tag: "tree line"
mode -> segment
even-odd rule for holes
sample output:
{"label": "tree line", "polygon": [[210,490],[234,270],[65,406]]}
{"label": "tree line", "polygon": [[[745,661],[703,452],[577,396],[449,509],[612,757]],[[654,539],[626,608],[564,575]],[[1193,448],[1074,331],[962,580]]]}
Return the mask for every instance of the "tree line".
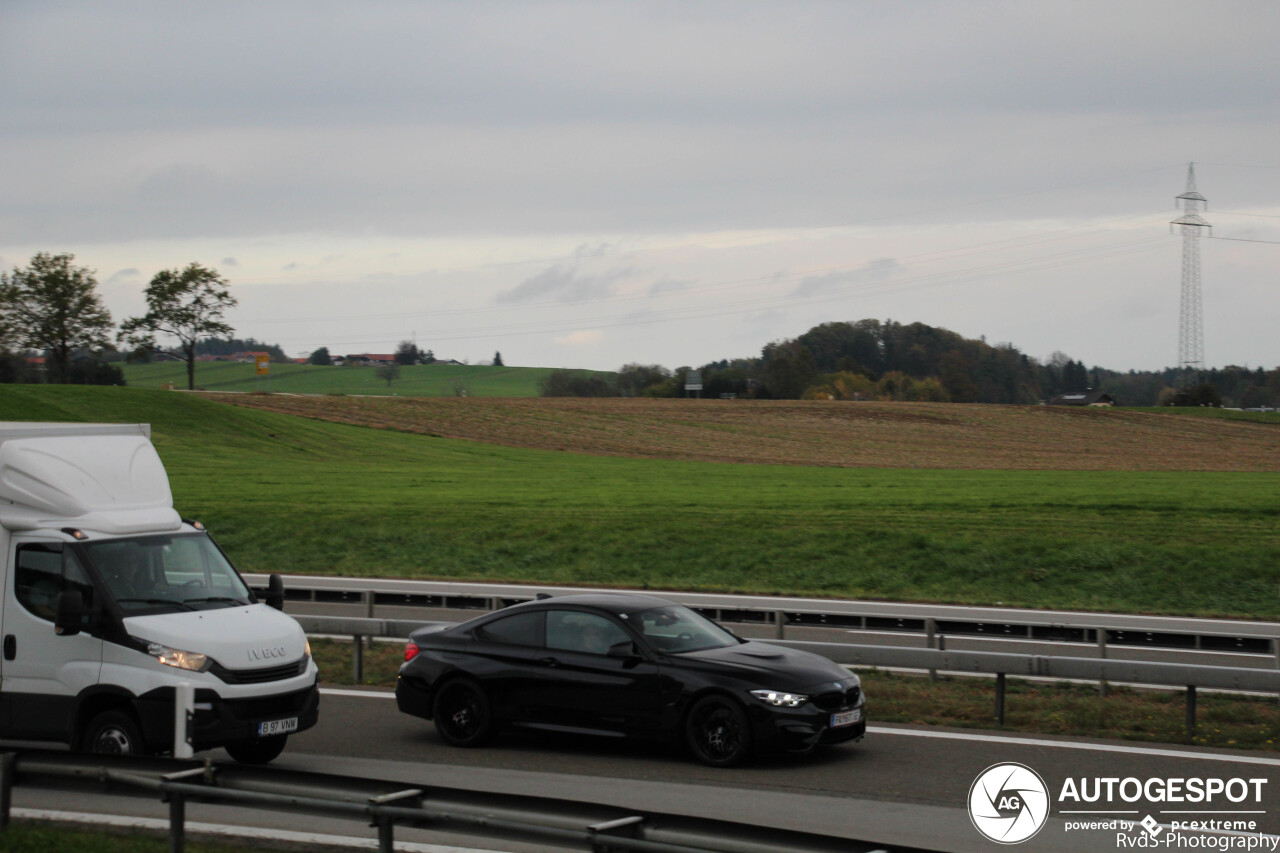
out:
{"label": "tree line", "polygon": [[758,357],[724,360],[671,370],[659,365],[626,364],[615,374],[584,375],[574,371],[555,371],[543,381],[543,396],[684,396],[688,375],[696,370],[702,382],[701,396],[769,399],[876,400],[1029,404],[1043,402],[1065,393],[1102,391],[1125,405],[1193,405],[1274,406],[1280,401],[1280,367],[1270,372],[1231,367],[1194,376],[1175,369],[1124,373],[1086,365],[1058,351],[1042,362],[1005,343],[994,345],[924,324],[866,319],[854,322],[834,322],[818,325],[796,338],[767,343]]}
{"label": "tree line", "polygon": [[28,353],[43,353],[46,380],[55,383],[125,384],[122,372],[107,360],[122,347],[132,355],[145,358],[159,349],[157,334],[176,339],[175,351],[187,362],[188,388],[194,389],[194,366],[200,345],[209,337],[233,332],[222,316],[238,302],[229,292],[227,280],[211,268],[196,263],[156,273],[144,290],[147,310],[142,316],[125,318],[117,329],[98,291],[94,270],[74,264],[74,254],[37,253],[28,265],[0,275],[0,382],[25,379]]}

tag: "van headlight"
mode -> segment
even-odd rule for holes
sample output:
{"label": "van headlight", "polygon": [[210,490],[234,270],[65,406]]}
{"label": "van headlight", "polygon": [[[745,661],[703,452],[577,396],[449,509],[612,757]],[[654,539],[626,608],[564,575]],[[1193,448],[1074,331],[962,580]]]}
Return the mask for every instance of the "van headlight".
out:
{"label": "van headlight", "polygon": [[763,689],[750,691],[752,695],[766,704],[776,707],[796,708],[804,704],[809,699],[806,695]]}
{"label": "van headlight", "polygon": [[158,660],[162,664],[190,671],[201,672],[207,671],[212,662],[207,655],[193,652],[175,649],[156,643],[148,643],[147,652]]}

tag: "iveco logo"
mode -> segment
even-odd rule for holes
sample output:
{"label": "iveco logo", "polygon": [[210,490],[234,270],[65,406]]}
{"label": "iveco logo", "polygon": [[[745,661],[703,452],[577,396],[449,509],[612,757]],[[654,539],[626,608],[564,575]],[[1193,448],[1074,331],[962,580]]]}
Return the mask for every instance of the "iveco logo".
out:
{"label": "iveco logo", "polygon": [[265,647],[263,648],[251,649],[247,650],[247,656],[250,661],[260,661],[275,658],[281,658],[285,657],[287,653],[285,647]]}

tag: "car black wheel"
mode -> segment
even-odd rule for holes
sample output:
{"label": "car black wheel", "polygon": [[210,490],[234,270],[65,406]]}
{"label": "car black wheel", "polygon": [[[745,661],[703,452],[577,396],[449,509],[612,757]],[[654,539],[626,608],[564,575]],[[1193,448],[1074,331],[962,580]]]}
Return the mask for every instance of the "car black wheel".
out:
{"label": "car black wheel", "polygon": [[106,711],[94,717],[85,729],[82,743],[84,751],[96,754],[139,755],[147,753],[140,728],[131,715],[121,711]]}
{"label": "car black wheel", "polygon": [[281,754],[285,748],[288,735],[275,735],[257,739],[233,742],[225,745],[225,749],[234,760],[242,764],[257,765],[269,763]]}
{"label": "car black wheel", "polygon": [[727,698],[710,695],[698,701],[689,712],[686,724],[686,740],[697,760],[712,766],[725,767],[741,763],[749,756],[751,747],[751,735],[745,712],[738,704]]}
{"label": "car black wheel", "polygon": [[468,747],[479,746],[491,738],[494,728],[488,699],[481,687],[469,679],[458,679],[446,683],[437,693],[433,705],[433,718],[437,731],[445,741],[455,746]]}

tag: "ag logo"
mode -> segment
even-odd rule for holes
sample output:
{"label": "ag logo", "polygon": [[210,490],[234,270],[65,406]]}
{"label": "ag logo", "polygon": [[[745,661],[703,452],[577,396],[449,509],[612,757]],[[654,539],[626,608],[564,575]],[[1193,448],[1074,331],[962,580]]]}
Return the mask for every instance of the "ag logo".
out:
{"label": "ag logo", "polygon": [[1048,817],[1050,800],[1045,783],[1035,771],[1023,765],[1014,763],[1003,763],[991,766],[977,777],[970,789],[968,807],[971,820],[978,831],[989,840],[1004,844],[1020,843],[1033,837],[1044,825]]}

